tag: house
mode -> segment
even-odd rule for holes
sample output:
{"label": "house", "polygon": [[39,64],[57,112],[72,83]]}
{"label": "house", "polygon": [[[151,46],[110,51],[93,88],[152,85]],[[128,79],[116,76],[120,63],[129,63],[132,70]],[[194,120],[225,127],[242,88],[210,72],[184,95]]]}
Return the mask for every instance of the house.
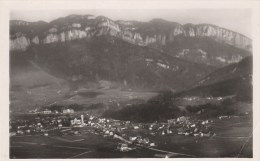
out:
{"label": "house", "polygon": [[127,144],[121,144],[123,143],[119,144],[118,143],[117,149],[122,152],[130,151],[129,150],[129,149]]}
{"label": "house", "polygon": [[59,113],[56,109],[54,112],[54,113],[58,114]]}
{"label": "house", "polygon": [[165,133],[166,132],[162,131],[161,135],[165,135]]}
{"label": "house", "polygon": [[25,133],[21,130],[17,130],[16,134],[17,132],[17,134],[21,134],[21,135]]}
{"label": "house", "polygon": [[134,126],[134,129],[139,129],[139,127],[138,126]]}
{"label": "house", "polygon": [[155,143],[150,143],[151,148],[152,147],[155,146]]}
{"label": "house", "polygon": [[167,129],[167,134],[172,134],[172,130]]}
{"label": "house", "polygon": [[43,114],[51,114],[53,112],[51,110],[45,109],[43,112]]}
{"label": "house", "polygon": [[178,120],[176,121],[180,122],[184,122],[188,120],[190,118],[183,116],[180,117],[176,119]]}
{"label": "house", "polygon": [[130,142],[131,141],[134,141],[138,138],[136,137],[129,137]]}
{"label": "house", "polygon": [[66,109],[62,111],[64,112],[62,113],[74,113],[74,110],[72,109]]}
{"label": "house", "polygon": [[147,137],[143,139],[143,143],[145,144],[149,144],[150,141],[149,138],[148,139]]}
{"label": "house", "polygon": [[168,125],[175,125],[177,120],[175,119],[168,119],[170,120],[166,120],[168,121]]}
{"label": "house", "polygon": [[[81,125],[82,123],[80,119],[79,121],[76,117],[74,120],[71,120],[71,125]],[[92,126],[92,125],[91,124],[91,126]]]}

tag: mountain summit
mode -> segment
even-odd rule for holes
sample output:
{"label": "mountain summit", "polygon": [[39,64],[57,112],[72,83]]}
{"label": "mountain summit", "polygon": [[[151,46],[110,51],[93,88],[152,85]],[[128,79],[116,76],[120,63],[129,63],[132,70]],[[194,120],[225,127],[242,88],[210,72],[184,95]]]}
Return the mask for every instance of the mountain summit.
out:
{"label": "mountain summit", "polygon": [[149,47],[169,54],[173,56],[198,63],[211,65],[219,67],[232,63],[239,62],[243,58],[250,55],[252,44],[251,39],[241,34],[210,24],[200,24],[196,25],[192,24],[188,24],[182,25],[175,22],[171,22],[160,19],[154,19],[148,22],[128,21],[115,21],[103,16],[96,17],[91,15],[70,15],[70,16],[59,18],[48,23],[42,21],[34,22],[29,22],[18,20],[10,20],[10,51],[25,51],[28,47],[36,45],[64,42],[81,39],[91,39],[106,35],[122,40],[135,45]]}

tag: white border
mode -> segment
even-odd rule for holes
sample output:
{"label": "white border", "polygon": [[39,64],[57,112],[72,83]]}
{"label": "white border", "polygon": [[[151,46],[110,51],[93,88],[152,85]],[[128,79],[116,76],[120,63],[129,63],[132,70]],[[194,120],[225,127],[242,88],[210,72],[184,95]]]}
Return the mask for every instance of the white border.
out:
{"label": "white border", "polygon": [[[108,0],[104,1],[97,0],[79,1],[81,0],[69,1],[70,0],[64,1],[61,0],[51,1],[44,0],[40,1],[31,0],[15,1],[6,1],[0,0],[0,68],[0,87],[1,91],[0,104],[0,137],[1,141],[0,148],[0,160],[9,160],[9,14],[11,10],[42,10],[73,9],[201,9],[205,8],[210,9],[230,9],[239,8],[243,9],[248,8],[252,9],[252,30],[254,66],[253,74],[254,90],[254,96],[253,115],[254,119],[253,130],[254,137],[253,138],[253,159],[224,158],[216,159],[210,159],[192,158],[192,160],[235,160],[233,161],[242,160],[260,160],[260,146],[259,137],[260,135],[259,122],[258,118],[260,113],[259,108],[260,108],[260,104],[258,100],[259,96],[259,86],[258,84],[260,76],[259,67],[258,63],[260,55],[259,48],[260,42],[259,38],[260,32],[259,33],[260,19],[260,1],[194,1],[164,1],[154,0],[150,1],[146,0],[134,1],[127,0],[119,1],[112,1]],[[189,160],[191,159],[186,159],[174,158],[174,160]],[[158,160],[156,159],[138,159],[141,160]],[[50,159],[54,161],[59,159]],[[90,160],[98,160],[96,159],[87,159]],[[34,158],[29,160],[35,160]]]}

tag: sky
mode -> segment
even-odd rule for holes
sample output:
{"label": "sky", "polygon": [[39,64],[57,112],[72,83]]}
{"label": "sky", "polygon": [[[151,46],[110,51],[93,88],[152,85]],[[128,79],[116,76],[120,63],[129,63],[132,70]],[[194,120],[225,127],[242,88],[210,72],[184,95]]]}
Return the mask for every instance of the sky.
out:
{"label": "sky", "polygon": [[42,20],[48,22],[60,17],[64,17],[71,14],[78,14],[83,15],[88,14],[96,16],[102,15],[107,17],[113,20],[126,20],[149,21],[155,18],[161,18],[170,21],[177,22],[181,24],[190,23],[196,24],[205,23],[212,24],[232,30],[238,32],[247,36],[251,38],[251,9],[171,9],[163,9],[158,10],[152,9],[126,9],[122,10],[118,9],[100,9],[92,10],[86,9],[88,10],[53,10],[35,11],[37,10],[28,11],[16,10],[11,12],[10,17],[12,19],[18,20],[33,21],[37,21]]}

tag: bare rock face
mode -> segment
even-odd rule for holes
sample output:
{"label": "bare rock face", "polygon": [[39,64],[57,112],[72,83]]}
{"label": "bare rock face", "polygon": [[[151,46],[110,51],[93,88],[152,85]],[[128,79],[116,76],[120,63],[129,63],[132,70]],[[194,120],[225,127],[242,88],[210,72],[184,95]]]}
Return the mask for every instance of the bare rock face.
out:
{"label": "bare rock face", "polygon": [[80,30],[76,29],[71,29],[73,30],[70,30],[64,33],[65,37],[65,41],[76,40],[74,39],[79,39],[87,37],[87,32],[85,31]]}
{"label": "bare rock face", "polygon": [[184,32],[185,36],[190,37],[195,37],[196,32],[195,25],[189,24],[187,24],[182,27],[184,27],[184,31],[186,32]]}
{"label": "bare rock face", "polygon": [[104,18],[103,17],[101,21],[98,25],[98,27],[102,27],[100,28],[105,27],[106,27],[114,31],[115,32],[120,32],[121,31],[119,25],[118,25],[114,22],[111,20]]}
{"label": "bare rock face", "polygon": [[[155,41],[151,43],[155,43],[156,43],[160,45],[165,45],[166,43],[166,35],[162,34],[155,34],[157,35],[153,35],[155,36],[151,38],[154,38]],[[147,45],[151,44],[148,42],[146,42],[146,46]]]}
{"label": "bare rock face", "polygon": [[232,45],[236,47],[248,50],[251,50],[251,43],[252,43],[251,39],[248,38],[238,33],[228,30],[221,28],[217,26],[209,25],[197,25],[195,29],[196,33],[196,36],[206,37],[210,37],[220,42],[224,42],[228,44]]}
{"label": "bare rock face", "polygon": [[48,34],[44,40],[43,41],[44,44],[54,43],[59,41],[59,36],[56,34]]}
{"label": "bare rock face", "polygon": [[[41,42],[47,44],[51,43],[69,41],[88,37],[89,38],[93,36],[109,35],[120,38],[131,43],[134,43],[138,45],[145,45],[154,44],[165,45],[171,43],[175,41],[176,36],[193,37],[208,37],[220,42],[226,43],[234,46],[240,48],[251,51],[251,39],[247,38],[247,37],[235,32],[216,26],[208,24],[203,24],[195,25],[191,24],[181,25],[180,24],[173,26],[169,31],[160,33],[156,32],[153,34],[145,34],[141,32],[137,32],[139,26],[135,26],[133,23],[125,21],[113,21],[105,17],[99,17],[91,19],[86,19],[92,23],[84,26],[80,23],[73,23],[68,26],[64,26],[67,30],[60,32],[58,32],[57,26],[53,26],[47,29],[41,41],[38,35],[34,35],[34,37],[31,41],[35,44],[39,44]],[[12,47],[11,50],[16,48],[20,48],[23,50],[28,47],[30,43],[25,43],[25,38],[30,39],[25,36],[16,40],[12,39],[14,45],[14,43],[19,47]],[[24,21],[15,21],[11,24],[20,26],[29,27],[31,23],[27,23]]]}
{"label": "bare rock face", "polygon": [[[86,27],[84,31],[80,29],[81,25],[79,24],[71,24],[75,28],[60,33],[58,34],[56,28],[50,28],[47,35],[43,38],[42,43],[46,44],[58,42],[62,42],[85,38],[87,37],[89,38],[95,35],[98,36],[105,35],[109,35],[120,38],[131,43],[139,45],[147,45],[157,43],[155,44],[165,45],[168,43],[174,42],[176,36],[181,35],[187,37],[208,37],[214,39],[219,42],[223,42],[234,46],[240,48],[251,51],[251,39],[248,38],[238,33],[233,32],[216,26],[208,25],[204,25],[190,26],[185,28],[182,26],[178,26],[174,28],[167,34],[155,34],[151,36],[136,32],[125,28],[121,28],[116,24],[110,21],[106,21],[99,24],[97,29],[90,31],[91,29],[90,27]],[[25,50],[30,44],[30,39],[24,36],[15,39],[11,39],[13,45],[16,44],[10,49],[13,50],[20,49]],[[37,35],[31,40],[35,44],[39,44],[41,41]]]}
{"label": "bare rock face", "polygon": [[[200,25],[188,24],[182,25],[177,23],[160,20],[152,20],[149,22],[115,21],[101,16],[97,17],[73,15],[64,18],[55,20],[49,23],[28,23],[24,21],[11,21],[10,51],[18,50],[23,51],[27,49],[31,45],[46,44],[70,41],[80,39],[98,37],[103,35],[112,36],[135,45],[144,46],[148,46],[162,50],[168,46],[171,46],[178,43],[178,39],[187,39],[191,38],[193,39],[208,38],[222,44],[226,44],[251,52],[251,48],[252,40],[244,35],[213,25],[207,24],[198,24]],[[190,58],[187,60],[196,60],[193,58],[203,58],[205,63],[211,59],[222,64],[227,64],[236,62],[242,59],[241,54],[236,57],[233,53],[227,56],[219,54],[215,55],[212,59],[212,55],[208,50],[208,56],[205,55],[204,51],[193,51],[194,55],[189,57],[190,54],[183,56],[183,55],[181,49],[178,51],[174,51],[177,57]],[[183,50],[188,48],[184,46]]]}
{"label": "bare rock face", "polygon": [[184,33],[184,30],[182,26],[178,26],[175,28],[174,29],[172,33],[173,36],[176,36]]}
{"label": "bare rock face", "polygon": [[88,32],[86,31],[81,30],[77,29],[73,29],[71,30],[67,30],[69,31],[62,32],[59,34],[52,34],[54,33],[49,34],[44,38],[43,43],[46,44],[58,42],[62,42],[69,41],[73,40],[80,39],[88,37]]}
{"label": "bare rock face", "polygon": [[25,36],[22,36],[18,37],[14,39],[13,38],[10,42],[10,50],[17,51],[25,51],[30,44],[30,40],[26,37]]}
{"label": "bare rock face", "polygon": [[39,42],[39,37],[37,36],[35,36],[32,40],[33,43],[38,45],[40,41]]}
{"label": "bare rock face", "polygon": [[153,36],[147,36],[142,39],[145,39],[144,44],[148,45],[152,43],[156,43],[165,45],[165,44],[174,42],[176,36],[180,36],[181,35],[185,37],[206,37],[211,38],[217,41],[218,42],[224,43],[246,50],[251,51],[251,48],[252,40],[243,35],[217,26],[205,24],[201,25],[183,26],[180,25],[174,28],[166,35],[157,34]]}
{"label": "bare rock face", "polygon": [[147,36],[145,39],[145,44],[151,44],[156,42],[156,37],[151,37]]}

